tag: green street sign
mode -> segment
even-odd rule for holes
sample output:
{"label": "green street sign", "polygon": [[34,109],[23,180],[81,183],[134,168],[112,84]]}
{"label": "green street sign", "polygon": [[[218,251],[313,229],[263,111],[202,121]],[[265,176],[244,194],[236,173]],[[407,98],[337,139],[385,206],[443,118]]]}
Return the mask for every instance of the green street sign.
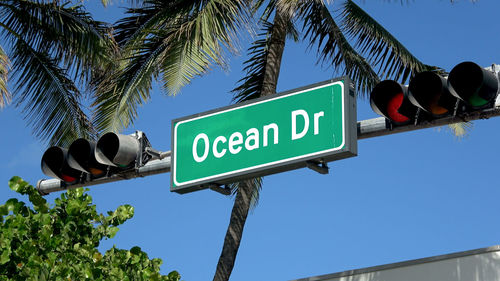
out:
{"label": "green street sign", "polygon": [[171,190],[180,193],[184,193],[207,188],[209,184],[225,184],[248,178],[281,172],[306,166],[306,161],[317,161],[322,163],[357,155],[356,100],[350,81],[346,76],[339,79],[327,81],[249,102],[238,104],[191,116],[174,120],[172,125]]}

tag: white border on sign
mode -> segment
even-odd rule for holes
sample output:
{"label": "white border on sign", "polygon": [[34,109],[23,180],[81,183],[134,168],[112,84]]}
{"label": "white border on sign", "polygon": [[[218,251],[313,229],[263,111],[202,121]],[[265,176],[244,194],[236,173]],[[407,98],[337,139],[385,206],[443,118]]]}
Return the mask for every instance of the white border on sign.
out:
{"label": "white border on sign", "polygon": [[[336,81],[328,84],[306,89],[293,93],[253,103],[239,107],[232,108],[226,110],[205,115],[182,121],[177,123],[174,128],[173,155],[172,168],[173,166],[173,181],[176,186],[175,188],[182,188],[182,185],[189,185],[198,182],[229,175],[244,172],[249,170],[258,169],[263,167],[276,165],[285,162],[289,162],[301,158],[305,158],[339,150],[345,145],[346,133],[346,127],[344,92],[344,82]],[[342,125],[343,136],[341,145],[335,148],[320,151],[304,155],[297,156],[276,161],[227,172],[185,182],[179,183],[176,179],[177,166],[176,165],[177,155],[176,151],[177,147],[176,143],[177,141],[177,127],[184,123],[194,121],[198,119],[204,118],[240,109],[283,98],[326,87],[335,85],[338,84],[341,86],[342,110]]]}

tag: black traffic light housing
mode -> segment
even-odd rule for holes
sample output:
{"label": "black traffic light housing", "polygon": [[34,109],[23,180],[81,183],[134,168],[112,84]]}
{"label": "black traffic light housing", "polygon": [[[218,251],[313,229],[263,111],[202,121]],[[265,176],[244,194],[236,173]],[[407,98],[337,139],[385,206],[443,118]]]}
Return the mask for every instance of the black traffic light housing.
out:
{"label": "black traffic light housing", "polygon": [[51,177],[59,179],[68,185],[79,183],[84,183],[99,178],[127,172],[141,167],[154,157],[155,150],[151,148],[151,144],[143,132],[138,131],[134,134],[130,135],[124,135],[113,133],[106,133],[96,142],[87,140],[82,138],[75,140],[68,149],[55,146],[51,147],[45,151],[41,161],[41,165],[43,173]]}
{"label": "black traffic light housing", "polygon": [[408,87],[402,85],[395,81],[389,80],[382,81],[375,86],[370,95],[370,103],[375,112],[387,118],[393,126],[402,126],[412,123],[416,124],[420,121],[430,121],[448,116],[465,116],[470,113],[494,107],[496,98],[498,94],[498,76],[494,73],[483,68],[472,62],[463,62],[453,68],[447,79],[435,72],[427,71],[416,74],[411,80]]}

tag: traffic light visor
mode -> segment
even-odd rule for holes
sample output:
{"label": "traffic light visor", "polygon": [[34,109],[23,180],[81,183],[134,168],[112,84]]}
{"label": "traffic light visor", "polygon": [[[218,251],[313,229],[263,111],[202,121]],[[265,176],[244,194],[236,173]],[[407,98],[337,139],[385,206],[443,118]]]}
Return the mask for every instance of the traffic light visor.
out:
{"label": "traffic light visor", "polygon": [[447,80],[434,72],[426,71],[417,74],[414,78],[411,79],[409,86],[409,97],[411,102],[434,116],[438,117],[450,114],[453,110],[456,104],[457,98],[452,95],[448,89]]}
{"label": "traffic light visor", "polygon": [[95,152],[95,157],[99,163],[100,163],[112,166],[117,166],[123,168],[130,166],[136,159],[140,148],[138,140],[132,136],[118,134],[112,133],[106,133],[98,140],[96,145]]}
{"label": "traffic light visor", "polygon": [[42,171],[45,175],[56,178],[68,183],[74,183],[80,178],[81,172],[70,167],[67,162],[67,149],[62,148],[54,146],[46,150],[42,157],[41,165]]}
{"label": "traffic light visor", "polygon": [[405,124],[411,122],[415,115],[417,110],[417,108],[412,105],[407,96],[407,89],[400,84],[391,80],[386,80],[377,84],[372,91],[370,97],[370,102],[371,106],[375,112],[389,119],[397,124]]}
{"label": "traffic light visor", "polygon": [[68,164],[73,168],[79,170],[83,172],[92,174],[94,176],[102,176],[106,172],[107,166],[99,163],[97,161],[95,158],[95,151],[94,153],[96,143],[81,138],[74,141],[70,146],[68,152]]}

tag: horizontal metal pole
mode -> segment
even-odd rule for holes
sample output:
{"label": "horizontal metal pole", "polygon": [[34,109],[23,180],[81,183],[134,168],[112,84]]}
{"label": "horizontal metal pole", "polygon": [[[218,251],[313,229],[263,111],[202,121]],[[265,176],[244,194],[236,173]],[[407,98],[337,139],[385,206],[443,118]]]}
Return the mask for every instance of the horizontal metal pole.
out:
{"label": "horizontal metal pole", "polygon": [[107,177],[100,178],[90,181],[84,183],[80,183],[72,185],[68,185],[58,179],[43,179],[37,182],[37,188],[38,192],[42,195],[46,195],[53,192],[60,191],[77,188],[85,186],[89,186],[124,180],[129,179],[170,172],[171,162],[170,156],[168,156],[161,160],[153,160],[138,169],[125,172]]}
{"label": "horizontal metal pole", "polygon": [[[415,125],[414,124],[402,126],[392,127],[385,117],[380,117],[357,122],[357,139],[363,139],[394,134],[428,128],[469,121],[481,119],[486,119],[493,117],[500,116],[500,95],[495,108],[485,110],[461,116],[450,116],[430,121],[426,121]],[[170,151],[161,153],[167,156],[161,160],[152,160],[142,167],[138,169],[106,177],[96,179],[88,182],[71,185],[67,185],[63,182],[57,179],[40,180],[37,184],[37,188],[40,194],[46,195],[52,192],[61,191],[85,186],[89,186],[101,184],[157,174],[170,172],[171,168],[171,160]]]}
{"label": "horizontal metal pole", "polygon": [[490,118],[500,116],[500,94],[495,103],[495,107],[493,108],[483,110],[462,115],[444,117],[442,118],[429,121],[424,121],[417,124],[411,124],[403,126],[391,126],[390,122],[386,118],[382,117],[359,121],[357,125],[358,140],[363,139],[394,134],[403,132],[407,132],[422,129],[435,127],[452,124]]}

